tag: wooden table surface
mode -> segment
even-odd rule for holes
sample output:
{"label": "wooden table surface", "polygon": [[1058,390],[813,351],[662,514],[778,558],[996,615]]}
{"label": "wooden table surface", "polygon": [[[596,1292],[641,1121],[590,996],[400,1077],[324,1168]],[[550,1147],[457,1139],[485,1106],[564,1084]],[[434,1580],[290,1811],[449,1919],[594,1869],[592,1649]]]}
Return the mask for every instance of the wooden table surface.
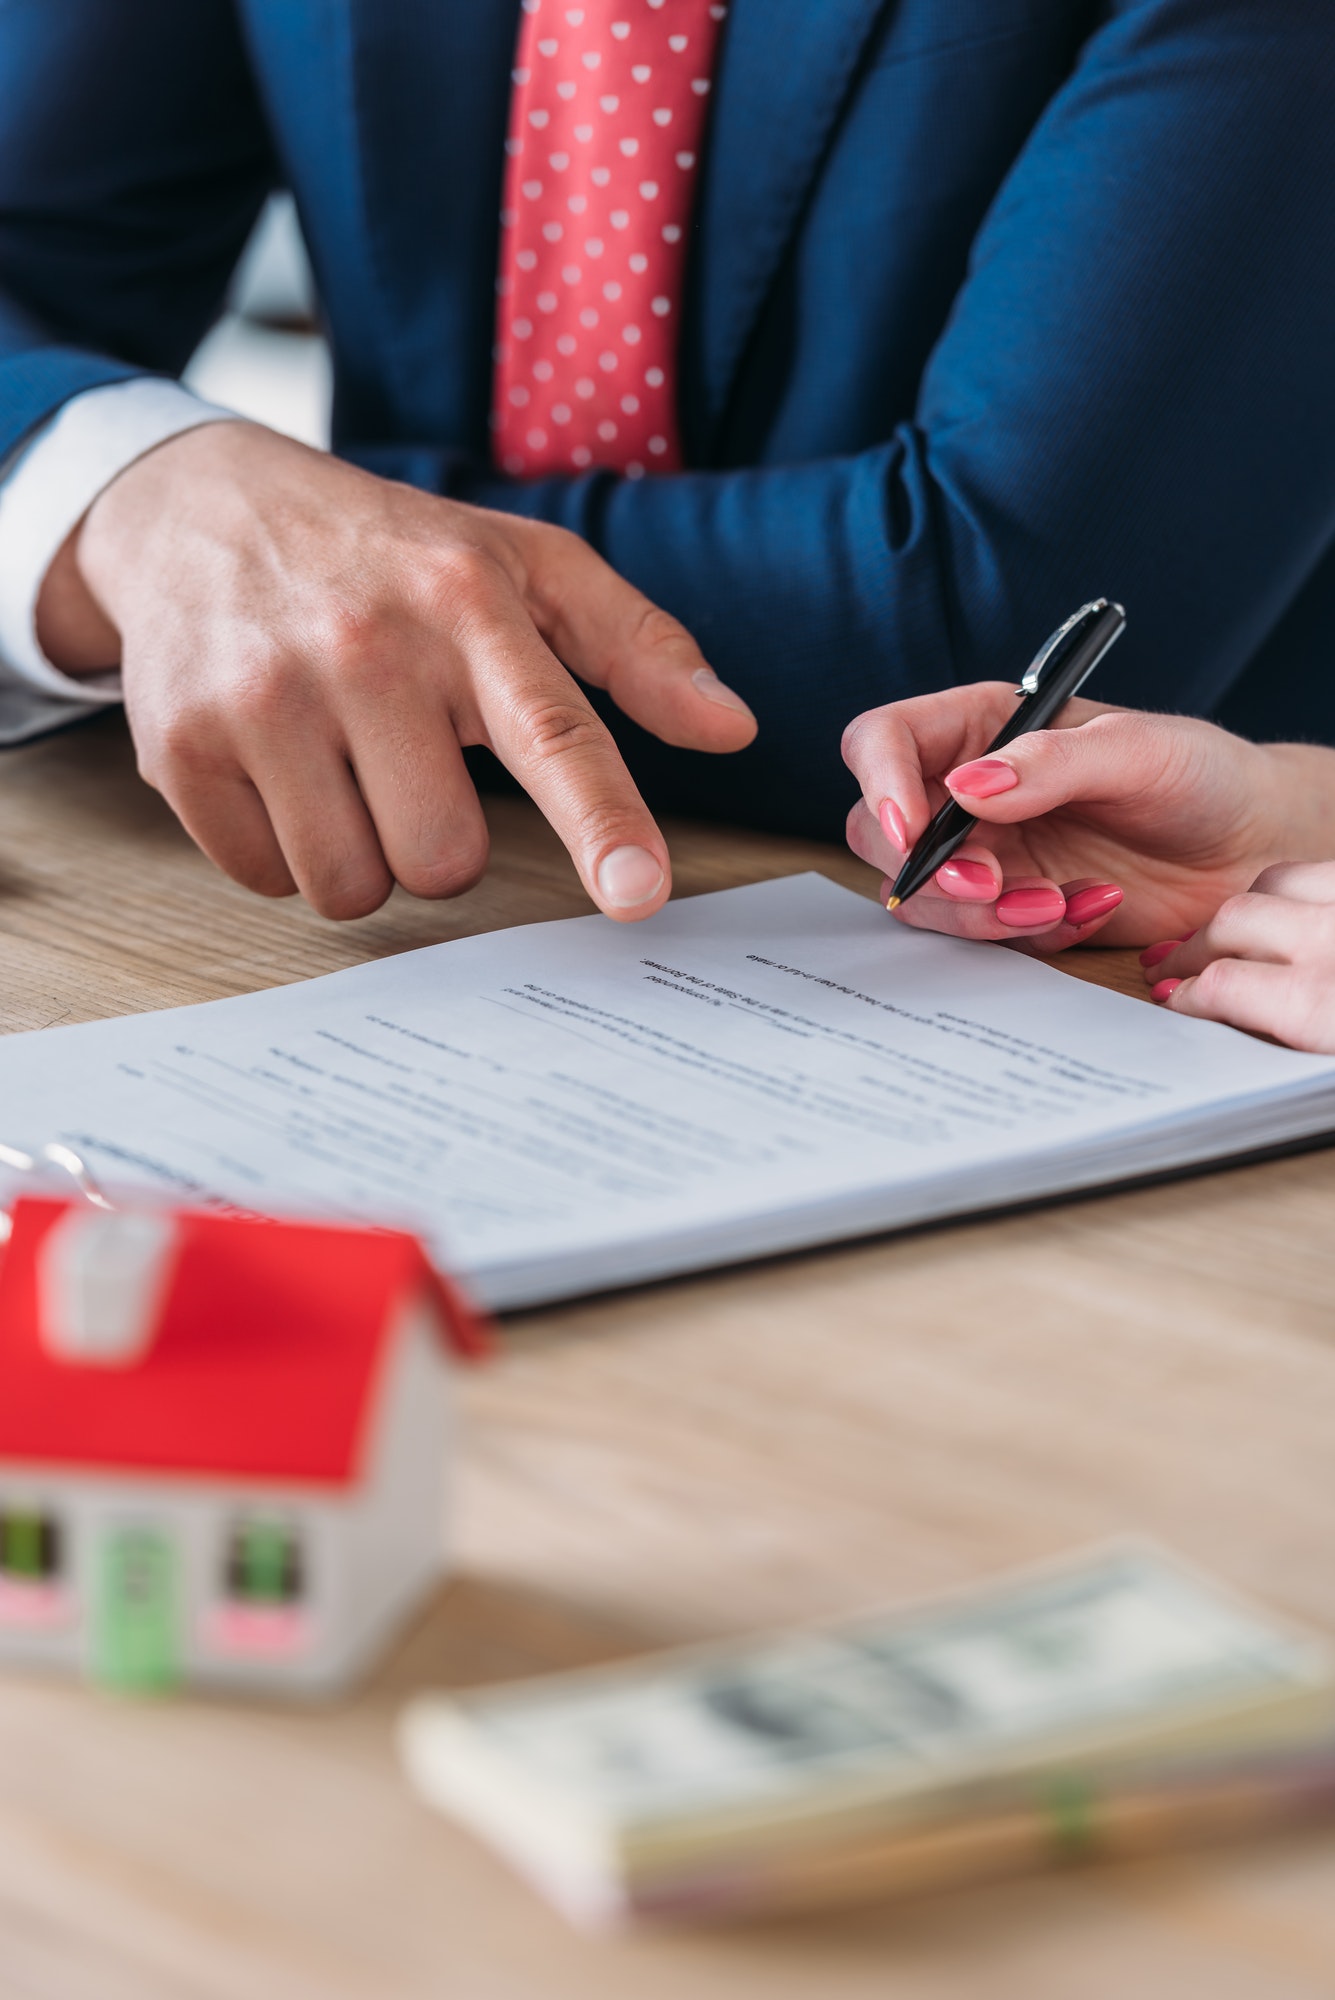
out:
{"label": "wooden table surface", "polygon": [[[457,1574],[436,1605],[357,1699],[313,1714],[185,1700],[136,1705],[39,1679],[0,1686],[0,2000],[741,2000],[1179,2000],[1299,2000],[1335,1993],[1335,1831],[1269,1836],[1226,1848],[1002,1884],[895,1908],[707,1935],[595,1941],[572,1934],[484,1851],[414,1802],[394,1767],[391,1722],[406,1692],[588,1662],[638,1648],[928,1593],[1119,1530],[1148,1530],[1245,1589],[1335,1634],[1335,1153],[1322,1153],[1046,1211],[928,1231],[537,1313],[509,1322],[503,1359],[468,1380]],[[524,803],[493,804],[494,865],[483,886],[451,906],[395,900],[371,920],[335,928],[295,903],[263,904],[217,877],[137,778],[118,718],[0,757],[0,1028],[29,1028],[240,992],[469,932],[587,909],[562,851]],[[871,892],[869,871],[832,849],[678,825],[670,830],[681,893],[811,867]],[[1089,953],[1080,972],[1139,991],[1128,955]]]}

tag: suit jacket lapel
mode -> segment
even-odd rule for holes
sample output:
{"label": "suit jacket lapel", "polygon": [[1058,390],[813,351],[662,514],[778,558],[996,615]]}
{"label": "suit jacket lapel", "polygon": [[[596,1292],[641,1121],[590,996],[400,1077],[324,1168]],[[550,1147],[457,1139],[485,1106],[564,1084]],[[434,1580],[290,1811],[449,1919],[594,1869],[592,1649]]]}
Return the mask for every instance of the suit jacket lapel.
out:
{"label": "suit jacket lapel", "polygon": [[[349,108],[361,198],[350,210],[362,232],[378,340],[388,375],[366,389],[384,408],[370,408],[364,421],[401,428],[409,424],[434,439],[486,452],[502,166],[520,0],[308,0],[310,14],[335,21],[348,70],[342,86]],[[271,0],[249,0],[259,10]]]}
{"label": "suit jacket lapel", "polygon": [[717,77],[695,265],[697,373],[707,431],[717,426],[745,346],[793,231],[872,30],[890,0],[731,0]]}

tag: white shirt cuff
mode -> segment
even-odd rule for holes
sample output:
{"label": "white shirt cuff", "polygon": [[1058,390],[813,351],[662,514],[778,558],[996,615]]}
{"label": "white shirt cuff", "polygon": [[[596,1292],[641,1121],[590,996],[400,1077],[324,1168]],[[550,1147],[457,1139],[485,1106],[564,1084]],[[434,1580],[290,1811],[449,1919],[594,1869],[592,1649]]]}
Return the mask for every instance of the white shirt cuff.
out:
{"label": "white shirt cuff", "polygon": [[36,605],[49,567],[72,531],[104,488],[139,457],[173,436],[209,422],[236,419],[237,413],[200,400],[175,383],[151,377],[95,388],[71,399],[14,457],[0,478],[0,688],[0,738],[29,733],[18,724],[25,696],[15,684],[43,692],[46,717],[37,727],[50,727],[52,697],[77,707],[103,706],[121,698],[118,672],[78,678],[65,675],[48,660],[36,639]]}

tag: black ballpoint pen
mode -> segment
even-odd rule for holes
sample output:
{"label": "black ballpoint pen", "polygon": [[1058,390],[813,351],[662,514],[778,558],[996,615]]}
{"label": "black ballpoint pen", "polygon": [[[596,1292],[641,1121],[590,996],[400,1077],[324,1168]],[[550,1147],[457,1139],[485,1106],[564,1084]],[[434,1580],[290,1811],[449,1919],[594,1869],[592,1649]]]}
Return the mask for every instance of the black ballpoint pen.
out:
{"label": "black ballpoint pen", "polygon": [[[1126,618],[1121,605],[1099,598],[1081,608],[1050,637],[1027,670],[1017,689],[1019,700],[1015,714],[981,755],[990,755],[1021,736],[1047,727],[1090,675],[1125,628]],[[979,822],[951,798],[939,809],[903,864],[884,907],[892,911],[921,889],[942,865],[949,860]]]}

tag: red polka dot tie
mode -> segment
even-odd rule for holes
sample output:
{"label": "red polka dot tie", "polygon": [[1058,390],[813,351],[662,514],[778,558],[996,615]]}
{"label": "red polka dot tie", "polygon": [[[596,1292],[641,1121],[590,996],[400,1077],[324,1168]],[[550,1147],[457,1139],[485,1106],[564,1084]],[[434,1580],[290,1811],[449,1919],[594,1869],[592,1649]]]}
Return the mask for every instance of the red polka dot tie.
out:
{"label": "red polka dot tie", "polygon": [[677,330],[688,226],[719,30],[727,8],[715,0],[524,0],[511,106],[502,219],[493,426],[499,463],[516,477],[611,466],[633,477],[682,464],[675,409]]}

